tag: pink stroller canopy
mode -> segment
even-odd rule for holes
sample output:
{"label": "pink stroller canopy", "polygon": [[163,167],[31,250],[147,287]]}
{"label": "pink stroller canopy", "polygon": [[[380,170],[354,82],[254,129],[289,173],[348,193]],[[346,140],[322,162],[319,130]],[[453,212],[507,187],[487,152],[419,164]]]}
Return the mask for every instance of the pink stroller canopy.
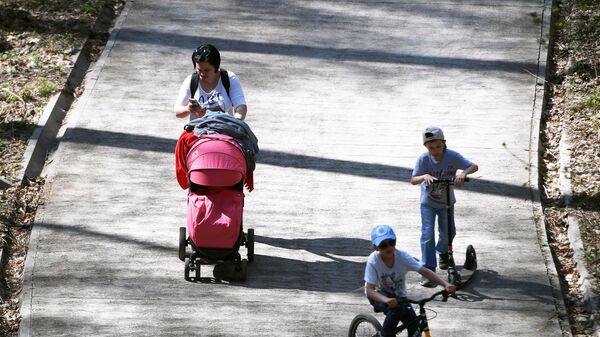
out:
{"label": "pink stroller canopy", "polygon": [[203,136],[193,145],[188,154],[186,161],[187,168],[190,181],[196,184],[207,186],[231,186],[240,182],[246,176],[246,162],[244,154],[237,143],[229,136],[217,134],[207,136]]}

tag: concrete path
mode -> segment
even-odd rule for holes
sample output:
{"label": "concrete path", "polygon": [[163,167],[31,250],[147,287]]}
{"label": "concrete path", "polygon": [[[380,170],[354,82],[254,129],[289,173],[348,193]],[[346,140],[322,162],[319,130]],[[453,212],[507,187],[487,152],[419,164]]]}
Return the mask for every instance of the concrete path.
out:
{"label": "concrete path", "polygon": [[[450,146],[480,164],[479,178],[458,194],[456,246],[459,262],[470,242],[478,251],[480,272],[458,300],[431,303],[438,316],[431,323],[433,336],[560,336],[556,292],[549,276],[555,268],[544,261],[546,252],[537,234],[536,157],[540,93],[534,74],[544,74],[545,49],[539,46],[544,6],[540,1],[445,0],[391,2],[359,1],[144,1],[129,3],[112,40],[86,85],[87,91],[69,118],[70,124],[54,160],[48,168],[50,192],[34,226],[26,268],[20,336],[344,336],[353,315],[372,310],[360,290],[365,259],[370,252],[369,232],[374,224],[391,223],[399,234],[399,246],[419,257],[420,220],[417,188],[408,183],[415,159],[422,151],[420,130],[432,123],[443,127]],[[202,42],[212,42],[222,50],[222,66],[237,73],[242,80],[249,105],[248,121],[259,138],[262,154],[255,174],[256,190],[246,195],[245,225],[257,231],[256,261],[245,284],[190,283],[183,280],[183,263],[177,259],[178,227],[185,225],[186,197],[174,179],[173,147],[184,122],[175,118],[170,110],[182,79],[191,71],[190,52]],[[409,292],[416,298],[433,292],[417,285],[417,275],[409,276]]]}

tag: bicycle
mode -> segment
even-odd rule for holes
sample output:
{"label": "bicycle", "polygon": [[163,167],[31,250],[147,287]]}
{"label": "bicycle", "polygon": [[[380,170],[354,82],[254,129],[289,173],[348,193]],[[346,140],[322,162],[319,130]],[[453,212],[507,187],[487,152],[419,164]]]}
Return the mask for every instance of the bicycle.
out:
{"label": "bicycle", "polygon": [[[423,332],[426,337],[431,337],[428,324],[428,320],[425,309],[425,304],[442,295],[442,302],[446,302],[449,295],[447,291],[443,290],[436,293],[427,298],[419,300],[412,300],[408,299],[408,302],[419,306],[419,313],[414,319],[409,322],[396,327],[394,334],[396,335],[405,330],[410,326],[414,324],[418,324],[418,328],[412,337],[420,337]],[[355,316],[350,325],[348,337],[375,337],[379,336],[379,332],[382,328],[381,324],[376,318],[369,314],[360,314]]]}

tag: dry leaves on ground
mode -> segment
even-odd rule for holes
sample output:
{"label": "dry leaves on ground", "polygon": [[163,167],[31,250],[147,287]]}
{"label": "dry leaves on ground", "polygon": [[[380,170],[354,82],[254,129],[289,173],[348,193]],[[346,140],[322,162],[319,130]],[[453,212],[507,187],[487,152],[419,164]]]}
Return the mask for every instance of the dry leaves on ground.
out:
{"label": "dry leaves on ground", "polygon": [[[592,318],[585,305],[571,245],[568,238],[566,218],[568,214],[579,219],[588,270],[592,276],[596,292],[600,273],[600,165],[600,94],[600,5],[599,1],[583,0],[562,0],[556,2],[553,11],[555,18],[554,68],[550,83],[549,105],[544,112],[544,130],[541,138],[544,149],[540,171],[540,179],[544,193],[542,194],[546,226],[552,251],[559,270],[573,334],[577,336],[593,336]],[[565,196],[561,195],[559,175],[560,165],[560,156],[559,145],[564,130],[566,134],[571,160],[571,180],[573,195],[571,208],[565,208]]]}

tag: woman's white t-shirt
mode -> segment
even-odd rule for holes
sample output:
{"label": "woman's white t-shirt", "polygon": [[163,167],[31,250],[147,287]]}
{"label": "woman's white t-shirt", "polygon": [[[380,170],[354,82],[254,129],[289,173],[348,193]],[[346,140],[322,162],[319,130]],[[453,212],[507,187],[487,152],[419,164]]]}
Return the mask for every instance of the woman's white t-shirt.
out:
{"label": "woman's white t-shirt", "polygon": [[[216,87],[211,92],[205,92],[199,82],[196,92],[193,97],[197,99],[202,108],[216,111],[220,110],[233,115],[235,107],[246,104],[244,94],[238,77],[232,71],[227,71],[230,83],[229,94],[228,96],[220,77]],[[183,105],[187,106],[189,98],[193,98],[190,89],[190,85],[192,74],[186,77],[180,87],[178,96],[175,103],[175,107]],[[200,117],[196,113],[190,113],[190,120]]]}
{"label": "woman's white t-shirt", "polygon": [[366,283],[374,285],[378,288],[387,292],[393,293],[398,297],[407,297],[405,281],[405,277],[408,271],[418,271],[423,265],[408,253],[404,251],[396,249],[394,259],[394,264],[391,268],[387,267],[381,258],[378,251],[372,252],[367,260],[364,279]]}

